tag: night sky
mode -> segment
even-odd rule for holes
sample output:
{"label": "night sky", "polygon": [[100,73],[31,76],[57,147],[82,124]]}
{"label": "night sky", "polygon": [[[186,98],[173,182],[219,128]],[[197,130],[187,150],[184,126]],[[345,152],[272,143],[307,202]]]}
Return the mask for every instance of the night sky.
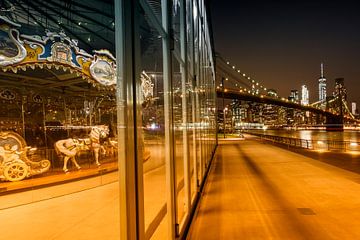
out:
{"label": "night sky", "polygon": [[292,88],[300,91],[302,83],[307,85],[310,91],[310,102],[318,100],[318,79],[320,75],[320,63],[323,62],[325,67],[325,76],[327,80],[327,95],[332,94],[334,87],[334,79],[341,77],[345,78],[345,83],[348,93],[348,101],[357,101],[359,107],[360,101],[360,7],[356,5],[339,1],[335,3],[328,1],[277,2],[269,1],[237,1],[213,0],[211,9],[215,49],[223,58],[267,87],[276,89],[281,97],[288,97]]}

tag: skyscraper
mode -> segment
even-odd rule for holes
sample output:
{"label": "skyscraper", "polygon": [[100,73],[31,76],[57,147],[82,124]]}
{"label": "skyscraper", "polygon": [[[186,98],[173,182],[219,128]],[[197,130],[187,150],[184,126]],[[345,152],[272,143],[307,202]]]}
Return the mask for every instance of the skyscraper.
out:
{"label": "skyscraper", "polygon": [[309,103],[309,91],[306,85],[302,85],[301,92],[301,104],[304,105],[308,105]]}
{"label": "skyscraper", "polygon": [[344,82],[344,78],[336,78],[335,81],[335,96],[339,95],[343,98],[342,99],[346,101],[347,99],[347,93]]}
{"label": "skyscraper", "polygon": [[324,76],[324,72],[323,63],[321,63],[321,75],[318,81],[319,81],[319,101],[325,101],[326,99],[326,78]]}
{"label": "skyscraper", "polygon": [[289,100],[296,102],[297,102],[299,101],[299,97],[298,90],[291,90],[290,97],[289,95]]}
{"label": "skyscraper", "polygon": [[352,102],[351,105],[351,111],[353,115],[357,115],[357,109],[356,102]]}

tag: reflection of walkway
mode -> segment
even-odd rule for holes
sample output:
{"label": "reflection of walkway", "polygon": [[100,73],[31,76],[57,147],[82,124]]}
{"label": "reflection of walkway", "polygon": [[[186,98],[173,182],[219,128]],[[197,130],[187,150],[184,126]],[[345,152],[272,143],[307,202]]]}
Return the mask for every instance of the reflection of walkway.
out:
{"label": "reflection of walkway", "polygon": [[[27,240],[49,240],[68,239],[85,240],[99,239],[110,240],[119,238],[118,220],[119,216],[118,208],[119,194],[117,178],[117,171],[105,174],[74,181],[31,190],[0,196],[0,239],[23,240],[26,235]],[[164,217],[166,213],[166,200],[165,169],[162,150],[160,146],[151,146],[151,160],[163,162],[160,166],[144,173],[144,183],[145,225],[148,230],[147,233],[152,235],[154,239],[166,239],[167,224]],[[183,212],[183,190],[182,165],[179,158],[177,164],[179,168],[178,177],[180,196],[178,200],[180,204],[179,211]],[[86,171],[75,171],[68,174],[61,174],[61,177],[79,174]]]}
{"label": "reflection of walkway", "polygon": [[200,204],[199,209],[193,221],[189,235],[189,239],[344,239],[360,239],[360,197],[359,175],[268,144],[263,144],[248,138],[244,141],[225,141],[220,144]]}
{"label": "reflection of walkway", "polygon": [[[22,239],[33,240],[77,239],[78,240],[103,239],[119,239],[118,183],[113,183],[104,186],[52,199],[8,209],[0,211],[0,229],[1,235],[0,239],[9,239],[18,240]],[[72,183],[73,184],[81,184],[81,181]]]}
{"label": "reflection of walkway", "polygon": [[[44,196],[51,197],[52,195],[59,196],[46,200],[0,210],[0,239],[23,240],[51,240],[70,239],[83,240],[102,239],[106,240],[119,239],[119,211],[118,207],[119,195],[118,182],[113,182],[117,177],[117,171],[100,177],[96,177],[40,189],[0,197],[0,202],[2,207],[14,201],[35,201]],[[146,183],[145,194],[145,208],[146,210],[145,221],[147,227],[163,207],[165,202],[166,192],[162,189],[163,183],[164,168],[159,168],[145,174],[144,179]],[[160,240],[166,230],[166,224],[162,223],[162,225],[153,235]],[[65,195],[70,191],[80,191],[76,193]],[[93,187],[92,189],[84,190],[81,189]]]}

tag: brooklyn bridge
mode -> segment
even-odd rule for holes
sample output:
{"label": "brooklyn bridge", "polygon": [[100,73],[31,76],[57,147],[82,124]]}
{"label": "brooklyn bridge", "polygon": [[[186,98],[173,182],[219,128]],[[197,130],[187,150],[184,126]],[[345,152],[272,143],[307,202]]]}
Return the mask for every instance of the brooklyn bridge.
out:
{"label": "brooklyn bridge", "polygon": [[219,105],[218,118],[220,132],[225,127],[228,132],[241,129],[245,126],[264,126],[276,128],[280,128],[284,127],[291,128],[301,128],[305,129],[312,128],[324,128],[328,131],[343,131],[344,126],[352,126],[359,122],[352,113],[348,107],[346,90],[343,77],[335,79],[335,85],[334,94],[325,98],[324,100],[305,105],[300,103],[300,98],[283,97],[279,96],[271,87],[271,83],[267,84],[270,88],[266,88],[264,84],[253,79],[242,72],[218,55],[216,59],[217,78],[216,91]]}

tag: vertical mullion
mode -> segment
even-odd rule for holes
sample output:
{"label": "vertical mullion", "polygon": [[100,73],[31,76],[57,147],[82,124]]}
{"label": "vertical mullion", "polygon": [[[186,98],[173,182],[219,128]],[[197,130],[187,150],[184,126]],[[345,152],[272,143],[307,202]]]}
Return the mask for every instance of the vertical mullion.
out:
{"label": "vertical mullion", "polygon": [[162,40],[163,44],[163,66],[164,100],[164,107],[165,129],[165,151],[166,173],[167,202],[168,231],[168,239],[175,239],[176,235],[176,209],[176,205],[175,198],[176,194],[175,183],[175,174],[174,151],[174,144],[172,126],[173,126],[172,107],[172,65],[170,43],[170,21],[171,17],[170,14],[171,10],[170,7],[171,5],[169,0],[161,0],[162,14],[162,24],[165,31],[166,35]]}
{"label": "vertical mullion", "polygon": [[145,229],[144,196],[144,181],[143,162],[144,143],[142,123],[142,103],[141,80],[140,76],[141,74],[141,58],[140,35],[140,4],[139,0],[132,0],[133,4],[134,12],[134,24],[133,37],[134,47],[133,53],[135,60],[133,66],[134,77],[133,78],[133,85],[132,89],[133,93],[132,97],[133,101],[132,108],[133,106],[133,112],[135,117],[134,122],[134,128],[132,132],[134,133],[135,146],[134,150],[136,169],[137,179],[136,177],[137,193],[137,221],[138,227],[137,231],[139,240],[145,239]]}
{"label": "vertical mullion", "polygon": [[181,57],[184,62],[184,65],[181,65],[182,77],[182,103],[183,137],[183,143],[184,177],[185,199],[186,213],[189,214],[190,210],[191,203],[190,182],[191,182],[190,175],[189,149],[188,136],[188,128],[187,105],[187,97],[186,84],[188,77],[188,62],[187,53],[186,30],[186,0],[181,0],[180,5],[180,39]]}
{"label": "vertical mullion", "polygon": [[118,154],[118,158],[120,197],[120,239],[144,239],[144,206],[143,202],[144,193],[143,189],[142,154],[137,152],[137,147],[141,142],[138,135],[139,123],[139,109],[137,106],[137,100],[140,96],[136,92],[139,79],[139,66],[140,52],[138,15],[138,0],[115,0],[115,37],[117,68],[117,89],[116,93],[117,105],[117,118],[118,148],[119,152],[125,154]]}
{"label": "vertical mullion", "polygon": [[[131,150],[129,149],[134,148],[134,142],[130,140],[125,149],[125,143],[129,139],[127,130],[132,123],[133,125],[132,115],[126,117],[127,109],[127,85],[132,83],[127,82],[128,79],[132,79],[132,75],[131,64],[133,61],[131,52],[129,51],[132,47],[131,30],[132,32],[132,22],[126,19],[132,19],[132,7],[131,0],[115,0],[115,40],[116,48],[117,70],[117,89],[116,93],[117,103],[117,120],[118,142],[118,152],[123,152],[126,154],[118,154],[119,181],[120,195],[120,239],[137,239],[137,227],[136,220],[137,216],[136,209],[137,209],[136,204],[135,166],[134,161],[126,161],[127,158],[132,159],[134,157]],[[126,61],[128,64],[124,65]]]}
{"label": "vertical mullion", "polygon": [[200,184],[202,181],[204,173],[203,164],[203,149],[202,134],[201,113],[201,80],[202,76],[201,69],[201,57],[200,53],[202,52],[201,49],[201,31],[200,18],[201,20],[198,1],[195,1],[196,7],[196,11],[197,17],[196,22],[197,26],[197,30],[196,32],[198,41],[197,44],[197,52],[198,50],[197,57],[197,66],[196,73],[197,71],[196,86],[196,119],[199,124],[198,123],[199,128],[198,132],[199,140],[198,138],[199,146],[199,152],[200,160],[199,162]]}
{"label": "vertical mullion", "polygon": [[193,161],[194,173],[193,171],[194,179],[193,186],[195,190],[198,186],[197,181],[198,172],[197,163],[197,152],[196,145],[197,147],[196,136],[196,111],[195,107],[196,83],[194,77],[196,73],[195,70],[195,51],[194,46],[195,48],[194,39],[194,26],[193,5],[193,1],[189,0],[188,0],[190,9],[189,12],[191,13],[190,22],[190,35],[191,63],[191,79],[192,77],[191,86],[191,94],[192,116],[192,123],[193,129],[192,127],[193,135]]}

